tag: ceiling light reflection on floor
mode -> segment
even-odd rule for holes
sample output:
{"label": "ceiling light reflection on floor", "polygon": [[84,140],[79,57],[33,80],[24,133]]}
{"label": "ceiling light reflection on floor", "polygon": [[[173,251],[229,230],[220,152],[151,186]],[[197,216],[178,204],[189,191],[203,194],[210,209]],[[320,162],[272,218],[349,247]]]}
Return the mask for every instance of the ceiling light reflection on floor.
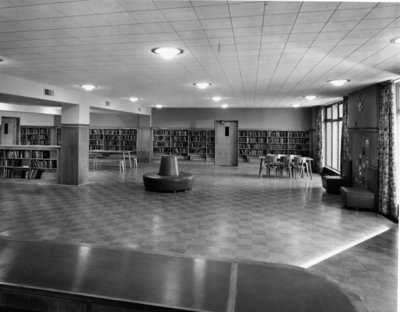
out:
{"label": "ceiling light reflection on floor", "polygon": [[308,268],[338,254],[359,244],[368,240],[385,232],[389,230],[390,228],[385,226],[361,238],[350,243],[335,249],[332,251],[320,256],[306,262],[300,265],[299,266],[303,268]]}

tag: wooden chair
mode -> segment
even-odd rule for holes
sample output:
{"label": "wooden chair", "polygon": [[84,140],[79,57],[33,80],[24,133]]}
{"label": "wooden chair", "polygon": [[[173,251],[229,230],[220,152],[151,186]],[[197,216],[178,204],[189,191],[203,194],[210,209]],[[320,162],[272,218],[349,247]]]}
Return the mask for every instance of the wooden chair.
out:
{"label": "wooden chair", "polygon": [[283,172],[286,171],[288,172],[288,176],[290,179],[293,175],[293,159],[291,156],[285,155],[281,157],[281,171],[283,176]]}
{"label": "wooden chair", "polygon": [[297,172],[300,172],[301,176],[301,178],[303,178],[306,166],[305,159],[302,157],[297,156],[293,158],[293,167],[294,175],[295,179],[297,176]]}
{"label": "wooden chair", "polygon": [[275,177],[279,176],[278,175],[278,170],[280,170],[280,165],[278,162],[278,155],[267,155],[265,159],[266,173],[269,177],[271,174],[271,170],[274,170],[275,172]]}

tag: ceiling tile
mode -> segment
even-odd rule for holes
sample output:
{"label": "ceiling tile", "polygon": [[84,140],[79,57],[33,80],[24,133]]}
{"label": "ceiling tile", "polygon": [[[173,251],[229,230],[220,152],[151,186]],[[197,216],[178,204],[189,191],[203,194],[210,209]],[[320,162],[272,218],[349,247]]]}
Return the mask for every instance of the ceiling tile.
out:
{"label": "ceiling tile", "polygon": [[268,15],[265,16],[263,24],[267,26],[276,25],[291,25],[296,21],[297,15],[298,14],[292,13],[288,14],[284,14]]}
{"label": "ceiling tile", "polygon": [[359,23],[357,25],[355,28],[355,30],[371,29],[381,29],[385,27],[390,26],[394,21],[395,20],[391,18],[389,19],[379,19],[369,20],[365,19],[363,20]]}
{"label": "ceiling tile", "polygon": [[232,18],[232,23],[234,28],[254,27],[261,27],[262,25],[263,17],[261,16],[255,16],[251,17],[238,17]]}
{"label": "ceiling tile", "polygon": [[340,3],[339,2],[335,2],[321,1],[320,2],[316,1],[311,1],[309,2],[303,2],[301,8],[301,12],[312,12],[327,11],[331,11],[336,10]]}
{"label": "ceiling tile", "polygon": [[267,2],[267,5],[265,14],[269,15],[270,14],[277,14],[294,13],[298,13],[301,7],[302,2],[288,2],[270,1],[272,2]]}
{"label": "ceiling tile", "polygon": [[198,15],[199,19],[210,19],[223,18],[227,18],[230,16],[228,7],[225,5],[210,5],[212,6],[207,6],[195,7],[196,14]]}
{"label": "ceiling tile", "polygon": [[122,6],[125,10],[130,11],[139,11],[152,10],[156,10],[157,8],[152,1],[141,1],[123,0],[116,0],[116,1],[121,8]]}
{"label": "ceiling tile", "polygon": [[361,9],[353,10],[337,10],[333,15],[330,21],[331,22],[350,21],[358,21],[362,19],[367,15],[370,10],[369,8],[365,9],[359,8]]}
{"label": "ceiling tile", "polygon": [[185,39],[202,39],[207,38],[207,37],[204,31],[200,30],[195,30],[197,31],[178,31],[178,34],[180,38]]}
{"label": "ceiling tile", "polygon": [[321,23],[326,23],[332,15],[334,11],[321,11],[317,12],[305,12],[299,13],[296,20],[296,24],[300,24]]}
{"label": "ceiling tile", "polygon": [[264,7],[265,6],[267,6],[266,2],[261,1],[259,2],[241,3],[237,3],[233,2],[229,3],[229,8],[230,14],[232,17],[236,17],[253,16],[263,15]]}
{"label": "ceiling tile", "polygon": [[233,32],[231,28],[227,28],[223,29],[209,29],[205,30],[206,35],[210,38],[218,38],[229,37],[233,37]]}
{"label": "ceiling tile", "polygon": [[113,0],[98,0],[92,1],[94,0],[90,1],[85,1],[84,4],[88,7],[95,13],[97,14],[102,13],[113,13],[122,12],[126,10],[115,1]]}
{"label": "ceiling tile", "polygon": [[221,18],[219,19],[205,19],[201,20],[201,23],[204,29],[216,29],[227,28],[231,28],[231,23],[230,19],[226,18]]}
{"label": "ceiling tile", "polygon": [[396,4],[398,5],[393,6],[381,7],[375,7],[366,17],[366,19],[370,20],[371,19],[381,19],[392,18],[396,18],[400,17],[400,5]]}
{"label": "ceiling tile", "polygon": [[159,33],[174,32],[173,28],[171,27],[169,23],[144,23],[146,24],[142,24],[143,28],[149,33]]}
{"label": "ceiling tile", "polygon": [[163,15],[165,16],[168,21],[173,21],[192,20],[196,20],[197,16],[193,8],[177,8],[175,9],[168,9],[162,10]]}
{"label": "ceiling tile", "polygon": [[169,1],[161,0],[153,0],[154,3],[158,9],[180,8],[191,7],[191,5],[190,1],[184,1],[180,0],[176,1],[167,0]]}
{"label": "ceiling tile", "polygon": [[295,24],[292,30],[292,33],[303,33],[316,32],[320,32],[323,28],[326,25],[323,23],[312,23],[308,24]]}
{"label": "ceiling tile", "polygon": [[358,23],[358,21],[346,21],[342,22],[330,22],[325,25],[322,31],[326,32],[343,31],[349,31],[353,29]]}
{"label": "ceiling tile", "polygon": [[274,26],[264,26],[263,31],[263,36],[266,35],[276,35],[289,34],[292,30],[293,25],[276,25]]}
{"label": "ceiling tile", "polygon": [[92,9],[88,6],[83,3],[85,2],[60,2],[62,3],[53,4],[49,6],[62,14],[62,15],[66,16],[83,15],[87,15],[92,14],[94,13]]}
{"label": "ceiling tile", "polygon": [[110,25],[132,24],[138,22],[133,16],[128,13],[124,12],[120,13],[116,13],[104,14],[100,14],[99,17],[103,19]]}
{"label": "ceiling tile", "polygon": [[143,34],[147,33],[146,29],[140,24],[133,24],[129,25],[120,25],[114,26],[114,30],[115,28],[119,33],[127,35],[138,34]]}
{"label": "ceiling tile", "polygon": [[155,10],[150,10],[144,11],[146,10],[140,10],[142,11],[138,11],[130,12],[130,15],[134,17],[137,22],[142,23],[146,23],[161,22],[165,22],[167,21],[162,12]]}
{"label": "ceiling tile", "polygon": [[235,37],[246,36],[256,36],[258,39],[261,35],[262,31],[261,27],[248,27],[246,28],[236,28],[234,29],[234,33]]}
{"label": "ceiling tile", "polygon": [[186,31],[199,30],[203,30],[203,26],[201,24],[198,20],[191,20],[189,21],[182,21],[170,22],[171,26],[177,31]]}

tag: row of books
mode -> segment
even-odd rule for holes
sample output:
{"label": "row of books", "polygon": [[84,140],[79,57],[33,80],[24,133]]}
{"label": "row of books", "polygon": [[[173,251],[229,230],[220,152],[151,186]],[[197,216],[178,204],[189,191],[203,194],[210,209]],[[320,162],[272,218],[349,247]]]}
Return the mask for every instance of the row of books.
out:
{"label": "row of books", "polygon": [[57,157],[57,153],[56,151],[38,150],[5,150],[3,155],[3,151],[1,152],[0,157],[4,157],[4,154],[6,158],[25,158],[30,159],[28,158],[42,159],[55,158]]}
{"label": "row of books", "polygon": [[35,128],[21,127],[20,129],[21,135],[30,134],[37,134],[50,135],[50,129],[46,128]]}

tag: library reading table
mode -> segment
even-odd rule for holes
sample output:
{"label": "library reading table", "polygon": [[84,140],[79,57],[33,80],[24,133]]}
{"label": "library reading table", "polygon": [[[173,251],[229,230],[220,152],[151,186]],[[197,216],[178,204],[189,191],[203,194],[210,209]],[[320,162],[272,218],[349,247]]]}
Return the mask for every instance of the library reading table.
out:
{"label": "library reading table", "polygon": [[356,312],[349,298],[335,285],[326,279],[304,269],[283,264],[237,262],[154,254],[142,252],[132,249],[105,248],[82,244],[68,244],[45,241],[22,241],[0,238],[0,311],[9,308],[25,311],[124,312],[163,311],[252,312],[254,311],[285,312]]}

